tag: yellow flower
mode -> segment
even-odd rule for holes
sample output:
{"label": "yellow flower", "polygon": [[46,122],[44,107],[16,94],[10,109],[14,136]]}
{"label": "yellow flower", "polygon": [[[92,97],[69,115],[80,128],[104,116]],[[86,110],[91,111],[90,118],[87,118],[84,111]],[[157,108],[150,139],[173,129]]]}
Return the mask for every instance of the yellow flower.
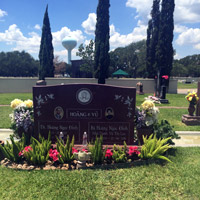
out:
{"label": "yellow flower", "polygon": [[11,103],[11,107],[14,109],[19,105],[22,103],[23,103],[23,101],[19,99],[14,99]]}
{"label": "yellow flower", "polygon": [[143,102],[141,106],[143,110],[147,110],[151,109],[155,107],[155,105],[151,100],[147,100]]}
{"label": "yellow flower", "polygon": [[188,101],[191,101],[192,100],[192,96],[191,95],[188,99]]}
{"label": "yellow flower", "polygon": [[30,108],[33,107],[33,101],[29,99],[25,101],[24,100],[24,105],[25,103],[26,107]]}

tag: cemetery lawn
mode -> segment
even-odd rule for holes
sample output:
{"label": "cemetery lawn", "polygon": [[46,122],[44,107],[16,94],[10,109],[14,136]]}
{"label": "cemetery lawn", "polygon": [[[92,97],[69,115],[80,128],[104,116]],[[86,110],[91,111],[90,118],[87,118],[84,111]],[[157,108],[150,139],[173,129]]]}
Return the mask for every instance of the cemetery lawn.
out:
{"label": "cemetery lawn", "polygon": [[31,99],[32,101],[32,93],[1,93],[0,96],[0,105],[10,105],[11,101],[12,101],[17,98],[18,99],[20,99],[24,101],[24,100]]}
{"label": "cemetery lawn", "polygon": [[[169,104],[156,104],[156,106],[160,107],[160,109],[159,120],[164,119],[169,120],[170,124],[174,126],[174,130],[179,131],[199,131],[199,126],[187,126],[181,122],[181,118],[183,114],[187,114],[188,113],[187,109],[189,105],[188,101],[185,98],[186,95],[182,94],[167,94],[166,97],[169,101]],[[10,94],[6,93],[8,94],[1,94],[0,97],[0,105],[9,105],[12,100],[16,98],[18,98],[24,100],[28,99],[32,99],[32,94],[30,93],[15,93]],[[9,107],[11,106],[8,106],[4,107],[0,107],[0,128],[10,128],[10,122],[9,115],[12,111],[13,110]],[[137,95],[136,98],[136,106],[140,106],[143,101],[144,101],[144,97],[147,97],[153,94],[146,94],[144,95]]]}
{"label": "cemetery lawn", "polygon": [[174,163],[154,164],[144,165],[128,168],[121,168],[109,170],[93,169],[84,170],[64,171],[59,170],[55,171],[23,171],[10,169],[0,166],[0,189],[1,199],[10,199],[14,200],[29,199],[41,199],[45,200],[58,199],[64,199],[68,200],[77,199],[85,200],[110,199],[133,199],[137,200],[142,199],[148,200],[157,199],[177,199],[175,200],[190,199],[197,200],[200,196],[200,170],[200,147],[194,147],[186,148],[180,147],[176,149],[175,156],[168,156]]}
{"label": "cemetery lawn", "polygon": [[197,89],[197,82],[191,83],[192,84],[187,84],[180,82],[178,82],[178,86],[177,84],[178,89]]}

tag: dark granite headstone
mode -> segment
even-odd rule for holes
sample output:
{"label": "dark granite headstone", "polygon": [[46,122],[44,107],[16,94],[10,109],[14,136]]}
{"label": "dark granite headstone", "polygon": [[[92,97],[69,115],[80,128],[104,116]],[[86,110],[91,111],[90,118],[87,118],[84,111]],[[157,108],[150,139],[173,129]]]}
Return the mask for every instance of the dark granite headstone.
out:
{"label": "dark granite headstone", "polygon": [[96,136],[103,135],[103,144],[123,144],[123,140],[128,144],[133,144],[134,126],[134,117],[136,97],[136,88],[110,86],[106,85],[92,84],[69,84],[67,85],[45,86],[37,86],[33,87],[34,116],[35,132],[37,137],[39,133],[44,136],[47,137],[49,131],[51,132],[52,140],[55,143],[55,136],[59,136],[60,132],[64,132],[64,139],[68,134],[71,138],[74,134],[76,144],[82,144],[83,133],[87,132],[88,141],[95,140]]}

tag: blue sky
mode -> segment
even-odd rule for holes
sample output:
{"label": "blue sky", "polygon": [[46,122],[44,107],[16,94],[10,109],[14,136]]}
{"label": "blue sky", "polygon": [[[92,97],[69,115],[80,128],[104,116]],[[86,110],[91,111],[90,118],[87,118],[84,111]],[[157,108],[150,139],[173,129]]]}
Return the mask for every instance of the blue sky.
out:
{"label": "blue sky", "polygon": [[[47,4],[51,28],[53,37],[54,55],[57,56],[62,60],[67,61],[67,52],[61,44],[62,39],[66,36],[73,36],[78,42],[78,44],[72,52],[72,59],[79,59],[75,56],[78,47],[81,43],[88,44],[89,40],[94,38],[94,34],[96,19],[96,8],[99,0],[26,0],[0,0],[0,51],[10,51],[17,50],[21,51],[24,50],[30,53],[34,58],[38,59],[38,55],[41,37],[41,31],[45,9]],[[146,31],[153,0],[110,0],[110,49],[112,50],[146,38]],[[196,54],[200,54],[200,0],[175,0],[175,4],[176,4],[174,16],[175,24],[173,45],[176,51],[175,58],[181,58],[188,55]]]}

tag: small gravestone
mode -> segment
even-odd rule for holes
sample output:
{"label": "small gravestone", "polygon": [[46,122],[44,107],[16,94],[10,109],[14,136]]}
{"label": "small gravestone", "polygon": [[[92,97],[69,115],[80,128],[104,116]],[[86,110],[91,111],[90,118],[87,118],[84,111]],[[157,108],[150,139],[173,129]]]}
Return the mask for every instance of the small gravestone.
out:
{"label": "small gravestone", "polygon": [[[196,116],[184,115],[182,117],[182,122],[186,124],[187,125],[192,125],[190,126],[198,125],[199,127],[200,123],[200,99],[197,103],[196,108]],[[200,98],[200,82],[198,82],[197,96]]]}
{"label": "small gravestone", "polygon": [[199,100],[196,107],[196,116],[200,116],[200,82],[198,82],[197,96],[199,97]]}
{"label": "small gravestone", "polygon": [[66,85],[46,86],[37,86],[33,87],[34,116],[35,134],[37,137],[39,133],[47,138],[49,131],[51,132],[52,140],[54,143],[56,140],[56,135],[58,138],[61,131],[64,135],[65,140],[68,134],[70,137],[75,136],[75,144],[82,144],[83,133],[87,131],[87,137],[88,141],[95,140],[96,136],[103,135],[103,144],[123,144],[124,140],[128,144],[133,144],[134,134],[134,119],[136,96],[136,88],[120,87],[95,84],[70,84]]}

